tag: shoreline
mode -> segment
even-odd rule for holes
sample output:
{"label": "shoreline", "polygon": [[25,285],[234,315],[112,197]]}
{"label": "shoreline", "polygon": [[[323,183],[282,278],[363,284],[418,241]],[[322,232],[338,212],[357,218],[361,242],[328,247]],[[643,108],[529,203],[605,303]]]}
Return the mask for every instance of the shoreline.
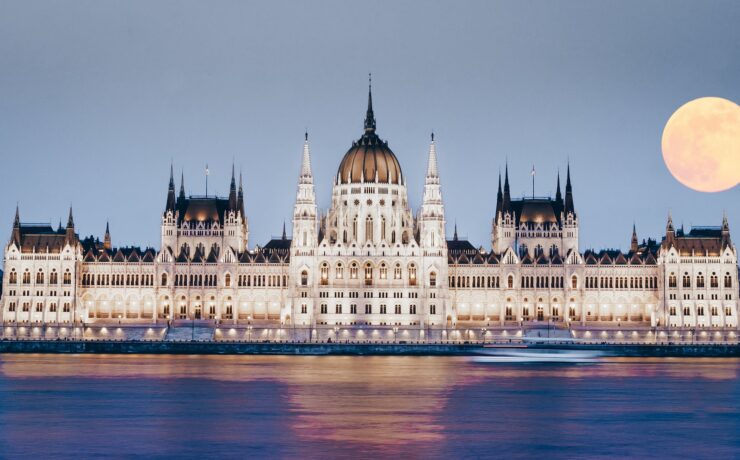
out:
{"label": "shoreline", "polygon": [[[241,355],[300,355],[311,356],[334,355],[357,356],[478,356],[487,355],[488,348],[480,344],[430,344],[324,343],[268,342],[270,343],[193,341],[176,342],[158,341],[62,340],[0,340],[0,354],[32,354],[37,353],[60,354],[140,354]],[[526,349],[543,351],[554,350],[582,350],[597,351],[606,357],[740,357],[740,344],[584,344],[572,342],[555,343],[526,343]],[[489,345],[506,348],[510,345],[522,347],[521,343]]]}

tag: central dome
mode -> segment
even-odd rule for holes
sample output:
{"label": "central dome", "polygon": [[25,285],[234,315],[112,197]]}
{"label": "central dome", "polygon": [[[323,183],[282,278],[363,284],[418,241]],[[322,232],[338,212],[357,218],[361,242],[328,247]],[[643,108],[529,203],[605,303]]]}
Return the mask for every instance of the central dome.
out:
{"label": "central dome", "polygon": [[338,183],[354,183],[371,182],[397,184],[402,184],[402,174],[400,165],[395,155],[385,142],[380,139],[375,132],[376,124],[372,107],[372,95],[370,90],[368,98],[368,108],[365,123],[365,133],[360,139],[354,142],[352,146],[343,157],[338,170]]}

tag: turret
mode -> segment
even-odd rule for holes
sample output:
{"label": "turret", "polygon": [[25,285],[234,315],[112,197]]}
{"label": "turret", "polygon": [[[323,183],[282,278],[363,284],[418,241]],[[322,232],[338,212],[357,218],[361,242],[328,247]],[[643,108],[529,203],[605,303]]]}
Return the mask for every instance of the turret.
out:
{"label": "turret", "polygon": [[675,230],[672,219],[671,213],[669,212],[666,228],[665,243],[668,248],[672,245],[675,240],[676,235]]}
{"label": "turret", "polygon": [[555,200],[559,203],[563,204],[563,201],[561,193],[560,176],[558,170],[557,179],[556,191]]}
{"label": "turret", "polygon": [[445,224],[444,211],[438,167],[436,148],[436,143],[432,132],[428,156],[427,173],[426,173],[422,205],[420,215],[419,225],[420,235],[420,243],[423,247],[433,249],[437,251],[446,247],[446,243],[444,230]]}
{"label": "turret", "polygon": [[723,218],[721,230],[721,245],[723,249],[732,244],[731,243],[729,225],[726,213],[724,213]]}

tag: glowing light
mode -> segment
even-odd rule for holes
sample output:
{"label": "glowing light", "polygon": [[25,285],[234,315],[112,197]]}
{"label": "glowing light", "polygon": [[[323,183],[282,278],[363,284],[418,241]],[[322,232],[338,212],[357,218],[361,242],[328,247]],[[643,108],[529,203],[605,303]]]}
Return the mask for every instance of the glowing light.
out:
{"label": "glowing light", "polygon": [[729,189],[740,183],[740,106],[731,101],[715,97],[704,97],[689,102],[682,106],[670,117],[663,131],[662,142],[663,158],[670,172],[679,182],[695,190],[705,192],[717,192]]}

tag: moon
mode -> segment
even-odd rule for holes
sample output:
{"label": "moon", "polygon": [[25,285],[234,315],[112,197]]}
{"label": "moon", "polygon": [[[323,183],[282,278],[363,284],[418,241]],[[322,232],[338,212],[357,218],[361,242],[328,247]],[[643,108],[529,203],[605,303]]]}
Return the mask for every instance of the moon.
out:
{"label": "moon", "polygon": [[662,149],[664,162],[671,173],[679,182],[692,189],[702,192],[718,192],[730,189],[740,183],[740,106],[729,100],[717,97],[704,97],[690,101],[676,110],[667,122],[662,134]]}

